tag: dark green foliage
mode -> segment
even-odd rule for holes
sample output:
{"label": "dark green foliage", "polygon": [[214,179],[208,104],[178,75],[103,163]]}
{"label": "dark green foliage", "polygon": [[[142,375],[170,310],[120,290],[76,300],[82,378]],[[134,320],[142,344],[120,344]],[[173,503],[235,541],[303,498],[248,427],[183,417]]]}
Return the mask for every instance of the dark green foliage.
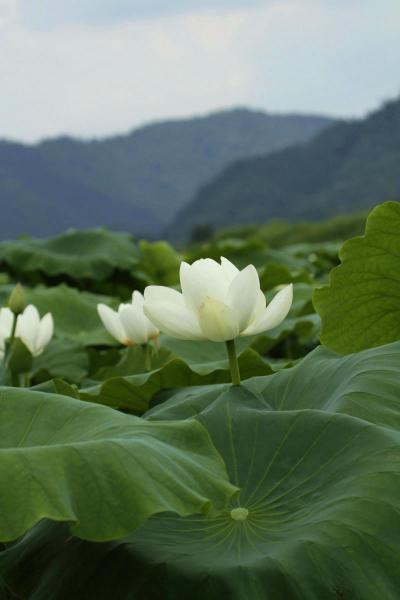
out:
{"label": "dark green foliage", "polygon": [[181,256],[165,241],[151,242],[143,240],[138,243],[128,233],[118,233],[99,228],[89,230],[73,229],[51,239],[24,239],[0,242],[0,267],[9,273],[16,280],[29,285],[40,283],[53,286],[62,283],[85,290],[130,298],[133,289],[143,289],[147,284],[154,283],[169,285],[177,283],[178,272]]}
{"label": "dark green foliage", "polygon": [[194,226],[191,232],[189,241],[194,244],[203,242],[208,241],[212,237],[213,233],[213,229],[212,225],[208,224],[199,224]]}
{"label": "dark green foliage", "polygon": [[269,247],[278,248],[294,244],[303,244],[307,242],[312,243],[334,241],[340,241],[363,233],[367,212],[347,215],[341,215],[325,220],[315,222],[303,221],[295,223],[290,223],[289,221],[274,219],[261,226],[250,225],[236,226],[219,230],[215,235],[213,239],[218,240],[229,238],[236,238],[245,239],[250,242],[254,238],[264,241]]}
{"label": "dark green foliage", "polygon": [[38,274],[44,278],[50,280],[59,276],[65,276],[73,280],[96,280],[103,281],[109,278],[116,269],[130,271],[138,262],[138,251],[130,234],[113,233],[103,229],[91,230],[70,230],[56,237],[44,240],[32,239],[24,239],[11,242],[0,242],[0,263],[3,268],[8,269],[16,278],[33,277]]}
{"label": "dark green foliage", "polygon": [[240,223],[260,223],[274,218],[301,219],[318,219],[337,214],[360,210],[388,200],[400,200],[400,99],[384,105],[381,109],[362,120],[335,124],[304,145],[298,145],[263,157],[246,159],[232,164],[217,177],[202,188],[192,203],[182,209],[170,231],[170,238],[187,239],[193,226],[199,223],[210,223],[217,227]]}
{"label": "dark green foliage", "polygon": [[[180,255],[166,241],[151,243],[100,231],[67,234],[41,243],[29,241],[3,244],[3,266],[8,270],[0,289],[0,306],[7,302],[15,273],[35,284],[24,288],[26,300],[54,316],[55,336],[40,355],[32,359],[18,337],[11,371],[23,388],[0,387],[0,559],[0,600],[389,600],[399,600],[400,457],[400,344],[398,340],[400,203],[384,203],[369,214],[365,235],[346,242],[339,253],[343,264],[334,270],[329,285],[316,292],[337,262],[342,237],[359,232],[362,216],[338,218],[326,223],[290,225],[277,222],[216,233],[210,242],[190,246],[181,255],[190,262],[201,256],[227,257],[239,267],[255,264],[268,303],[279,287],[293,281],[294,299],[289,314],[280,325],[259,335],[236,339],[242,385],[231,385],[224,343],[175,340],[164,335],[152,343],[150,355],[140,344],[124,348],[105,331],[96,311],[98,301],[116,307],[139,284],[177,284]],[[343,357],[318,344],[321,317],[314,313],[313,296],[323,322],[323,339],[339,352],[359,351]],[[69,285],[59,284],[58,278],[67,278]]]}
{"label": "dark green foliage", "polygon": [[[123,600],[205,599],[258,600],[397,600],[400,578],[398,566],[400,490],[399,453],[399,380],[397,376],[400,348],[398,343],[343,358],[320,348],[295,368],[270,376],[251,379],[242,386],[217,385],[183,390],[148,413],[145,422],[158,424],[195,417],[208,431],[215,446],[224,459],[231,481],[242,489],[221,514],[204,517],[198,514],[183,518],[170,512],[154,516],[128,537],[107,543],[94,544],[72,536],[65,526],[42,522],[0,556],[0,571],[9,587],[25,600],[108,600],[114,597]],[[235,520],[230,511],[243,507],[249,511],[244,520]],[[382,377],[387,377],[387,385],[382,386]]]}

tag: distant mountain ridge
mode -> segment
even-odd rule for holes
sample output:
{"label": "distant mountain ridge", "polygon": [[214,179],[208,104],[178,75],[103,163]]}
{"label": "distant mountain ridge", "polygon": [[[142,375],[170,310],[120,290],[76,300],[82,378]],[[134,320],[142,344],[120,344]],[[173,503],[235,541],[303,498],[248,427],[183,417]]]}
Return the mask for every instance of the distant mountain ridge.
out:
{"label": "distant mountain ridge", "polygon": [[301,115],[275,115],[244,109],[233,109],[190,119],[154,123],[135,130],[128,134],[97,140],[86,141],[64,137],[47,140],[32,146],[0,140],[0,205],[2,212],[0,223],[0,239],[12,238],[24,233],[36,236],[49,236],[71,227],[92,227],[104,225],[117,230],[127,230],[139,235],[158,236],[170,224],[178,210],[190,201],[199,187],[236,159],[262,154],[307,140],[335,121],[325,117]]}
{"label": "distant mountain ridge", "polygon": [[400,200],[400,98],[387,103],[363,119],[337,123],[324,130],[308,142],[259,157],[235,161],[200,190],[192,202],[180,211],[168,233],[171,238],[184,239],[196,225],[210,225],[217,227],[248,223],[264,223],[272,218],[284,218],[289,220],[308,219],[315,220],[341,213],[353,212],[370,207],[386,200]]}

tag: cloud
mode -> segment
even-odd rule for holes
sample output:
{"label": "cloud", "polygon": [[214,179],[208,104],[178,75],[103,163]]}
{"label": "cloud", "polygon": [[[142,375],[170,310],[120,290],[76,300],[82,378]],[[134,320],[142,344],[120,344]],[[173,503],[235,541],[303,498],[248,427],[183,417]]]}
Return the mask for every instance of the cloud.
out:
{"label": "cloud", "polygon": [[2,84],[2,101],[0,115],[0,136],[28,140],[64,133],[86,136],[98,136],[126,130],[136,125],[156,119],[185,116],[236,105],[248,105],[276,111],[318,112],[357,116],[399,91],[400,58],[398,48],[400,33],[399,0],[363,0],[324,2],[320,0],[284,0],[264,2],[249,8],[219,11],[180,12],[155,18],[117,20],[99,25],[66,23],[43,30],[29,28],[21,19],[21,6],[15,11],[15,2],[0,0],[0,16],[4,13],[0,41],[0,80]]}
{"label": "cloud", "polygon": [[14,23],[18,19],[19,13],[19,8],[16,0],[0,0],[0,31],[6,27],[7,27]]}
{"label": "cloud", "polygon": [[363,0],[359,2],[320,2],[316,0],[288,0],[276,4],[263,13],[263,18],[254,20],[253,39],[246,42],[246,47],[242,48],[253,68],[253,77],[257,84],[257,103],[273,110],[290,110],[294,105],[303,110],[315,110],[343,116],[360,116],[387,98],[400,93],[400,54],[397,49],[400,36],[400,3],[396,0],[384,0],[378,3],[373,0]]}
{"label": "cloud", "polygon": [[197,16],[180,16],[168,21],[148,21],[95,29],[73,28],[38,33],[18,28],[2,37],[0,57],[0,79],[8,83],[3,93],[0,121],[0,138],[6,134],[18,138],[31,139],[64,131],[89,135],[125,130],[132,125],[167,115],[174,116],[211,109],[216,105],[223,106],[246,100],[241,91],[247,87],[246,69],[234,40],[243,17],[235,13],[222,17],[203,15]]}
{"label": "cloud", "polygon": [[62,25],[70,24],[91,25],[107,24],[129,20],[135,20],[147,18],[157,18],[169,15],[189,14],[195,12],[214,11],[242,9],[273,2],[277,0],[94,0],[68,0],[68,2],[58,2],[54,0],[19,0],[22,21],[29,27],[41,29],[48,29]]}

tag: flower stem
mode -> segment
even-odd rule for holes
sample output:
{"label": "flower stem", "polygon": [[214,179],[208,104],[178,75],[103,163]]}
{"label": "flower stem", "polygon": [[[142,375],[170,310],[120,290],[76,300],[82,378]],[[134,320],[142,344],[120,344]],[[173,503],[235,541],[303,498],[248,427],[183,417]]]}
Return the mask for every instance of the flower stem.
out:
{"label": "flower stem", "polygon": [[27,372],[23,375],[23,386],[26,387],[30,387],[30,374],[31,373]]}
{"label": "flower stem", "polygon": [[5,371],[9,374],[11,385],[14,387],[19,387],[20,383],[19,380],[19,376],[11,371],[10,366],[10,362],[11,352],[15,336],[17,321],[17,316],[13,313],[13,321],[9,339],[6,344],[5,350],[4,361]]}
{"label": "flower stem", "polygon": [[237,357],[234,339],[226,341],[226,346],[229,359],[230,368],[232,380],[233,385],[240,385],[240,374]]}
{"label": "flower stem", "polygon": [[146,372],[151,370],[151,348],[150,344],[147,343],[142,346],[144,354],[144,364]]}
{"label": "flower stem", "polygon": [[17,317],[14,313],[13,316],[13,321],[10,336],[6,345],[4,360],[4,364],[8,365],[8,360],[12,345],[15,338],[16,327],[17,321]]}
{"label": "flower stem", "polygon": [[17,327],[17,319],[16,315],[13,314],[13,323],[11,327],[11,331],[10,336],[8,339],[7,347],[6,350],[6,354],[5,358],[7,358],[7,357],[10,352],[15,336],[15,331]]}

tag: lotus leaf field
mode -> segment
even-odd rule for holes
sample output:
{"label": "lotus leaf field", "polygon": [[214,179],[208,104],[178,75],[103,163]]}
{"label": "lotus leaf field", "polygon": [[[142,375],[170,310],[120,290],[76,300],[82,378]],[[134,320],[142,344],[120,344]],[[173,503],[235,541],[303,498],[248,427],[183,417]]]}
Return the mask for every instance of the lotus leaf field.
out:
{"label": "lotus leaf field", "polygon": [[[16,331],[5,339],[0,372],[0,600],[399,600],[400,592],[400,203],[388,202],[377,206],[367,217],[364,235],[346,240],[270,246],[254,232],[250,237],[220,236],[178,251],[166,242],[137,241],[129,235],[105,230],[71,231],[49,240],[24,239],[0,242],[0,305],[21,313],[18,303],[35,306],[41,318],[50,313],[32,351],[29,326],[15,320]],[[180,262],[223,256],[240,269],[254,264],[268,304],[275,295],[293,283],[293,300],[288,316],[264,332],[235,339],[240,382],[233,377],[232,357],[221,342],[171,337],[151,326],[148,343],[119,340],[104,325],[121,303],[130,303],[133,291],[143,292],[149,285],[179,289]]]}

